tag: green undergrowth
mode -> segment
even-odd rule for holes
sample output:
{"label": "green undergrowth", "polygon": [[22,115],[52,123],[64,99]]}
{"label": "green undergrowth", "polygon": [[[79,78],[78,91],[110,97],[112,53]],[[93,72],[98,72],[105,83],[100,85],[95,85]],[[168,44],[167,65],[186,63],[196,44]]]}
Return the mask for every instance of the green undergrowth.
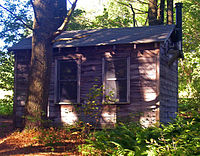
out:
{"label": "green undergrowth", "polygon": [[109,130],[103,129],[105,130],[95,132],[90,134],[85,144],[80,147],[80,151],[85,155],[112,155],[125,156],[123,155],[132,156],[138,156],[143,155],[154,156],[165,156],[172,155],[183,156],[200,155],[200,123],[199,104],[199,100],[192,100],[192,104],[188,100],[182,101],[182,105],[176,118],[172,122],[165,125],[162,124],[158,126],[154,126],[146,128],[142,127],[139,123],[121,123],[117,125],[114,129]]}
{"label": "green undergrowth", "polygon": [[187,99],[188,100],[181,99],[180,104],[179,112],[173,122],[166,124],[159,124],[146,128],[145,128],[139,123],[134,122],[130,123],[119,123],[112,129],[94,130],[90,124],[82,122],[77,123],[77,125],[66,127],[60,128],[51,128],[42,130],[38,138],[39,142],[54,149],[54,147],[60,145],[69,146],[71,142],[72,147],[74,142],[80,145],[78,147],[79,153],[86,155],[125,156],[169,156],[167,155],[176,156],[187,156],[200,155],[200,121],[199,100],[195,99],[191,101]]}
{"label": "green undergrowth", "polygon": [[9,95],[6,95],[5,98],[1,99],[0,100],[0,115],[3,116],[7,116],[12,115],[13,109],[13,97]]}
{"label": "green undergrowth", "polygon": [[167,125],[162,125],[159,127],[154,126],[147,128],[143,128],[141,125],[133,123],[125,124],[121,123],[111,130],[105,130],[99,131],[90,136],[86,141],[87,143],[79,149],[86,155],[90,155],[91,154],[95,155],[96,151],[98,151],[103,155],[147,155],[151,156],[156,155],[200,155],[200,116],[192,117],[187,119],[183,117],[178,115],[174,122]]}

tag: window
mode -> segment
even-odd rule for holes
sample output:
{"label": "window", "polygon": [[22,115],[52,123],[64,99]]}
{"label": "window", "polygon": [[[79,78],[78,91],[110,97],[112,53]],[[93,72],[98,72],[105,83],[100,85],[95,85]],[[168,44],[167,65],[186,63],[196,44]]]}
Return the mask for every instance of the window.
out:
{"label": "window", "polygon": [[79,62],[76,60],[57,60],[56,63],[56,80],[56,98],[55,96],[56,103],[62,104],[79,103],[80,101],[80,69]]}
{"label": "window", "polygon": [[103,59],[103,83],[105,91],[104,90],[104,95],[110,95],[111,92],[113,96],[112,97],[115,102],[124,103],[129,102],[130,83],[129,65],[130,59],[128,58],[110,58],[106,59]]}

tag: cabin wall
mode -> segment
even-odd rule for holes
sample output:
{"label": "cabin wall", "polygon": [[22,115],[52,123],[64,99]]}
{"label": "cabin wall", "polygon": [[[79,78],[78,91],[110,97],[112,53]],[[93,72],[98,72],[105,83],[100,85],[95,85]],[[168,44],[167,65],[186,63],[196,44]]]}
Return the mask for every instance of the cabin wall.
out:
{"label": "cabin wall", "polygon": [[[159,70],[159,44],[150,43],[152,44],[141,44],[135,45],[131,44],[110,46],[88,47],[74,48],[60,49],[55,55],[55,59],[62,58],[67,59],[81,57],[81,72],[80,91],[81,103],[84,103],[90,88],[95,84],[101,87],[102,83],[102,59],[106,56],[104,55],[109,55],[114,58],[130,57],[130,102],[123,104],[111,104],[106,106],[102,109],[101,118],[101,126],[108,124],[107,121],[111,121],[113,123],[120,121],[129,121],[133,120],[140,121],[143,125],[148,126],[154,123],[159,120]],[[49,117],[55,121],[55,123],[63,122],[72,123],[69,119],[70,114],[76,119],[89,120],[93,123],[95,122],[91,117],[85,116],[83,112],[77,114],[76,108],[69,104],[65,105],[59,105],[54,103],[53,99],[54,95],[53,90],[54,82],[52,81],[51,85],[52,91],[50,97],[53,97],[50,101],[49,113]],[[52,73],[52,80],[54,79],[55,73]],[[107,114],[105,116],[102,114]]]}
{"label": "cabin wall", "polygon": [[13,119],[15,127],[23,127],[24,123],[23,124],[24,118],[23,119],[24,114],[24,109],[26,98],[27,88],[28,80],[29,66],[30,60],[31,54],[30,56],[30,51],[21,51],[15,53],[15,60],[14,79],[14,104],[13,109],[14,117]]}
{"label": "cabin wall", "polygon": [[[102,86],[102,61],[106,54],[110,53],[114,57],[128,57],[130,54],[130,52],[125,52],[122,50],[117,49],[117,53],[113,50],[113,46],[101,46],[99,47],[88,47],[60,49],[56,52],[54,56],[54,60],[59,59],[66,59],[77,58],[81,60],[80,87],[80,103],[85,104],[90,89],[93,85]],[[57,104],[51,99],[49,105],[49,116],[55,123],[59,123],[63,122],[69,124],[73,124],[73,120],[81,120],[89,122],[94,125],[96,121],[92,115],[86,115],[84,110],[79,104],[74,104],[75,106],[68,104]],[[100,106],[99,112],[92,110],[94,115],[96,112],[100,118],[100,126],[103,127],[106,125],[113,126],[116,121],[116,104],[111,104],[113,105]],[[50,97],[55,97],[53,90],[50,94]],[[52,73],[52,80],[55,80],[55,73]],[[55,81],[51,81],[52,89],[55,84]],[[98,97],[98,101],[102,102],[102,97]],[[53,63],[52,69],[56,68],[55,67],[55,63]],[[76,107],[82,108],[77,111]],[[57,70],[52,70],[55,72]]]}
{"label": "cabin wall", "polygon": [[[131,74],[130,79],[131,77],[131,102],[130,107],[128,107],[132,117],[135,116],[134,118],[140,122],[140,123],[146,127],[151,125],[155,123],[159,120],[159,108],[158,110],[159,104],[159,58],[159,43],[152,43],[148,44],[138,44],[133,50],[131,54],[131,64],[130,68]],[[124,108],[121,113],[122,113],[124,117],[126,114],[126,109]]]}
{"label": "cabin wall", "polygon": [[97,48],[93,47],[88,47],[86,48],[69,48],[59,49],[59,50],[55,52],[54,59],[52,66],[52,70],[51,87],[49,102],[49,118],[56,124],[64,123],[71,124],[79,119],[84,120],[84,117],[82,109],[81,111],[80,109],[78,114],[77,111],[76,107],[80,107],[80,105],[78,104],[72,104],[74,105],[66,104],[55,104],[55,99],[54,101],[55,93],[55,88],[54,90],[55,84],[55,77],[56,73],[55,67],[55,63],[57,59],[77,59],[81,60],[81,71],[80,76],[81,74],[80,85],[80,103],[84,103],[90,88],[94,85],[102,86],[102,74],[101,76],[102,71],[102,62],[101,57],[102,59],[102,53],[97,50]]}
{"label": "cabin wall", "polygon": [[[102,84],[102,61],[106,54],[115,58],[126,57],[130,57],[130,102],[122,104],[112,104],[103,106],[99,115],[101,116],[100,123],[102,127],[109,125],[113,126],[116,122],[123,121],[130,121],[134,120],[139,121],[145,126],[149,126],[159,120],[159,74],[160,70],[159,63],[159,43],[151,43],[149,44],[129,44],[109,46],[88,47],[72,48],[63,48],[55,50],[52,64],[52,68],[50,88],[49,96],[48,115],[49,119],[51,119],[53,125],[64,123],[73,124],[74,121],[81,120],[89,120],[93,123],[95,122],[94,117],[85,116],[84,111],[77,111],[77,107],[81,106],[76,104],[74,105],[66,104],[64,105],[55,103],[55,77],[56,73],[55,66],[56,59],[64,59],[77,58],[81,60],[80,98],[81,104],[84,104],[90,89],[94,84],[101,86]],[[15,126],[20,128],[23,123],[24,108],[27,85],[28,68],[30,61],[30,51],[26,51],[22,52],[16,52],[15,57],[15,96],[14,109],[16,118],[15,119]],[[101,96],[98,100],[102,101]]]}
{"label": "cabin wall", "polygon": [[175,118],[176,116],[176,114],[175,114],[178,110],[178,60],[176,59],[173,63],[169,65],[169,61],[172,56],[173,55],[168,54],[168,49],[175,43],[172,43],[169,39],[168,42],[164,43],[161,45],[160,54],[160,121],[164,123],[167,123],[171,121],[171,119]]}

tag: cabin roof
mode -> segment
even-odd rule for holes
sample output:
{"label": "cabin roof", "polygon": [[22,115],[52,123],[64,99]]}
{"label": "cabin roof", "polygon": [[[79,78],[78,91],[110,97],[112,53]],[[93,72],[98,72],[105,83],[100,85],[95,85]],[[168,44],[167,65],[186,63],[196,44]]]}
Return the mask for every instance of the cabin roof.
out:
{"label": "cabin roof", "polygon": [[[54,48],[75,47],[93,46],[108,45],[124,44],[135,43],[145,43],[158,42],[162,42],[169,38],[175,27],[174,25],[157,25],[157,26],[135,27],[120,28],[100,29],[83,30],[69,31],[65,31],[55,39],[64,39],[64,41],[59,41],[54,43]],[[16,44],[9,48],[9,51],[20,50],[31,49],[32,46],[31,41],[31,36],[20,41]]]}

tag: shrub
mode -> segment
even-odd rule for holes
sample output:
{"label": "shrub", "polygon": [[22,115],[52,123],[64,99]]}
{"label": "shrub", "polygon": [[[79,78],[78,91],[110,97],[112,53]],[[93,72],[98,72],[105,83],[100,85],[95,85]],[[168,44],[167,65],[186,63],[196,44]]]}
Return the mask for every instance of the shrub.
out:
{"label": "shrub", "polygon": [[13,111],[13,96],[7,95],[6,95],[4,99],[0,99],[0,115],[11,115]]}
{"label": "shrub", "polygon": [[181,116],[177,116],[177,117],[173,123],[169,123],[169,125],[162,125],[162,131],[160,132],[160,136],[156,139],[151,139],[151,141],[147,143],[149,148],[148,152],[152,152],[156,155],[196,155],[200,154],[200,124],[194,117],[189,120]]}
{"label": "shrub", "polygon": [[121,124],[117,125],[114,129],[98,131],[86,141],[87,143],[81,149],[85,154],[90,153],[95,153],[97,151],[103,155],[150,155],[184,155],[200,155],[200,120],[199,107],[195,107],[199,105],[198,101],[193,101],[194,103],[190,109],[184,109],[185,111],[178,114],[176,119],[172,122],[165,125],[161,124],[160,127],[155,126],[144,128],[138,123],[131,123]]}

